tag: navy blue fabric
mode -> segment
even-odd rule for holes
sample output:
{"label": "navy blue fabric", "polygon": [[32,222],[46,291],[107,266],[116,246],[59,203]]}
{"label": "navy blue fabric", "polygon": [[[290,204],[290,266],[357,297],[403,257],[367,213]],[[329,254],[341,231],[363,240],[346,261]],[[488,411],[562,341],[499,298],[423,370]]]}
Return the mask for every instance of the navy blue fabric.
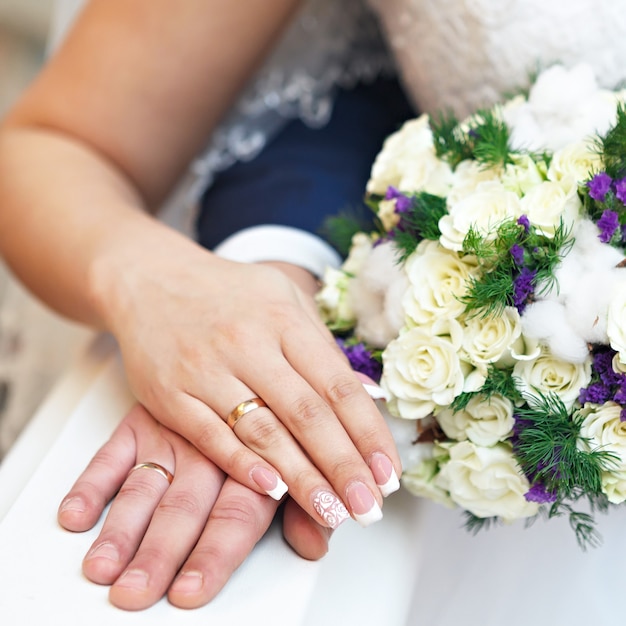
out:
{"label": "navy blue fabric", "polygon": [[220,174],[202,198],[201,208],[197,222],[198,241],[207,248],[213,248],[228,236],[246,227],[263,224],[276,224],[292,226],[318,234],[325,218],[347,209],[370,216],[362,201],[372,164],[385,138],[413,113],[396,80],[380,79],[374,83],[339,92],[330,122],[321,129],[311,129],[298,120],[290,122],[252,161],[237,164]]}

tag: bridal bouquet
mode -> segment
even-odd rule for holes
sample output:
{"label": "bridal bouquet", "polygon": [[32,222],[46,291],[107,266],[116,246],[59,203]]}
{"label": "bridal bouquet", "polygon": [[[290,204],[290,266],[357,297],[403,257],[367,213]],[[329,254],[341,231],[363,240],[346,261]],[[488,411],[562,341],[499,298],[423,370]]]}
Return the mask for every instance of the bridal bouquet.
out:
{"label": "bridal bouquet", "polygon": [[476,530],[493,522],[567,514],[581,546],[597,544],[594,514],[626,499],[626,200],[626,92],[600,90],[589,66],[567,70],[557,65],[540,73],[527,92],[459,121],[450,116],[419,116],[388,138],[375,161],[367,188],[367,202],[375,213],[377,230],[356,232],[341,270],[327,270],[318,299],[319,309],[355,368],[380,382],[387,399],[384,408],[404,461],[403,484],[409,491],[464,510],[469,528]]}

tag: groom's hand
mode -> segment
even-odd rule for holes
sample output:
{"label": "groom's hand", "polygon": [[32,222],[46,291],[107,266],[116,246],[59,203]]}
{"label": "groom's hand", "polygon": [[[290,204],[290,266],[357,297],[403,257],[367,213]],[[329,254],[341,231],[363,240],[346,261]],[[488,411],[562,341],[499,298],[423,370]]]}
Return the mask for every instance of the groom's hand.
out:
{"label": "groom's hand", "polygon": [[[185,608],[199,607],[214,598],[267,530],[280,504],[266,496],[259,495],[224,475],[218,468],[181,437],[158,424],[143,407],[136,405],[124,419],[110,439],[96,455],[64,499],[59,510],[59,522],[64,528],[74,531],[86,531],[98,521],[109,501],[113,500],[102,529],[84,559],[83,570],[88,579],[99,584],[111,585],[110,598],[113,605],[130,610],[147,608],[166,594],[172,604]],[[301,557],[319,559],[327,552],[330,531],[318,524],[292,501],[285,503],[284,536]],[[149,467],[132,471],[137,463],[155,463],[164,468],[164,472]],[[173,475],[170,485],[167,472]]]}

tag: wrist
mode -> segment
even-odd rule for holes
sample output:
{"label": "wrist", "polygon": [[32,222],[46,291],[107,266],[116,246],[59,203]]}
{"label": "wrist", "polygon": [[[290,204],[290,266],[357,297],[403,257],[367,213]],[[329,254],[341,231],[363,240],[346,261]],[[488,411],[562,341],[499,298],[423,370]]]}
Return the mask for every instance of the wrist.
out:
{"label": "wrist", "polygon": [[262,264],[271,266],[279,270],[294,282],[304,293],[313,297],[319,289],[319,281],[311,272],[304,268],[287,262],[271,261],[264,261]]}

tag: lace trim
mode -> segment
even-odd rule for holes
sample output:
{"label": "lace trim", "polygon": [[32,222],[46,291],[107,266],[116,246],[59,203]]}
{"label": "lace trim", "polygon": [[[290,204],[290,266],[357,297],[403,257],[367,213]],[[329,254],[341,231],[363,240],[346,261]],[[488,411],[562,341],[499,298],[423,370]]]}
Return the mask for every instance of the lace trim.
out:
{"label": "lace trim", "polygon": [[191,187],[191,195],[196,198],[212,180],[215,173],[236,163],[254,158],[287,120],[298,118],[312,127],[320,127],[327,123],[332,111],[333,101],[332,92],[337,87],[349,87],[357,82],[371,80],[382,73],[391,73],[393,65],[382,40],[376,19],[363,0],[308,0],[281,42],[234,108],[230,116],[215,132],[207,149],[190,167],[195,179]]}

